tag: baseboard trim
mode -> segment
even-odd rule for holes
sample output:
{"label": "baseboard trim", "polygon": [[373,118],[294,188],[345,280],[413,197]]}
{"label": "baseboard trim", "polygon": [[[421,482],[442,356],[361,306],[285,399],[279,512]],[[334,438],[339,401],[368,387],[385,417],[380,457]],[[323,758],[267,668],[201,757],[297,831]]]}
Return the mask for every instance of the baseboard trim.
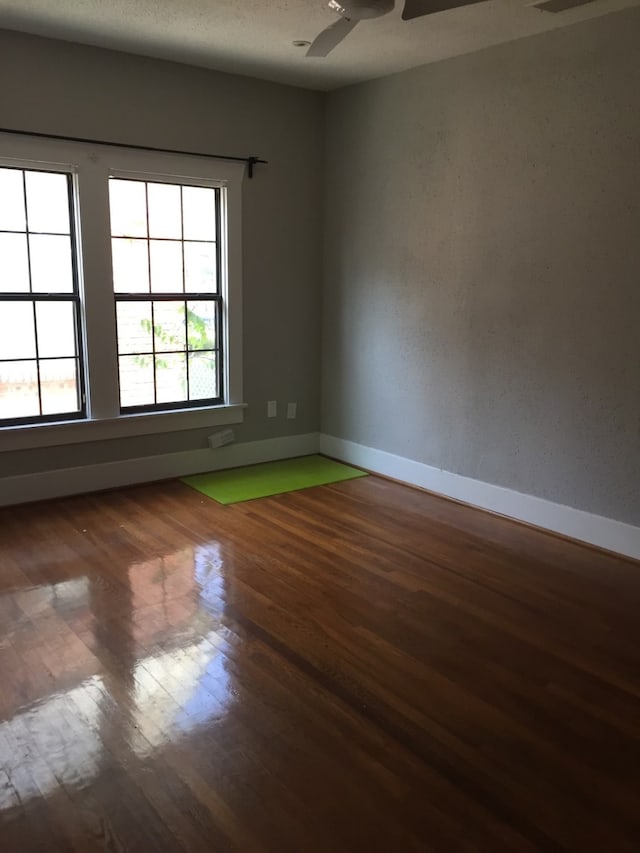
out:
{"label": "baseboard trim", "polygon": [[235,444],[215,449],[194,450],[7,477],[0,479],[0,506],[4,506],[97,491],[211,471],[312,454],[319,452],[371,471],[427,490],[636,560],[640,560],[640,528],[607,518],[449,472],[403,457],[325,434],[308,433],[299,435]]}
{"label": "baseboard trim", "polygon": [[640,528],[607,518],[456,474],[383,451],[325,434],[320,434],[320,452],[337,459],[456,500],[628,557],[640,560]]}
{"label": "baseboard trim", "polygon": [[214,449],[203,449],[129,459],[8,477],[0,479],[0,506],[5,506],[98,491],[141,483],[167,479],[209,471],[218,470],[313,454],[319,451],[319,433],[310,433],[229,445]]}

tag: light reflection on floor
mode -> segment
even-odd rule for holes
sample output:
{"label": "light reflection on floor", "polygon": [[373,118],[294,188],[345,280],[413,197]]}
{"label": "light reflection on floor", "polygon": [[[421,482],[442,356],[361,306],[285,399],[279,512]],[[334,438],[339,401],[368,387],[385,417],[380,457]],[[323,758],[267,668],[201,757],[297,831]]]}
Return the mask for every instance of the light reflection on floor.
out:
{"label": "light reflection on floor", "polygon": [[[220,545],[212,543],[133,564],[119,576],[127,578],[130,607],[119,607],[113,613],[115,598],[103,579],[87,574],[64,581],[8,590],[0,598],[1,612],[15,615],[3,626],[0,649],[7,648],[18,662],[37,652],[47,675],[36,687],[49,686],[47,694],[28,701],[8,715],[8,709],[0,707],[4,719],[0,719],[0,811],[18,807],[33,797],[47,795],[59,788],[79,789],[93,782],[110,759],[109,751],[126,749],[140,761],[197,729],[224,717],[233,702],[235,693],[220,642],[225,599],[224,562]],[[62,689],[47,655],[47,648],[69,630],[69,613],[91,631],[119,631],[116,647],[120,656],[115,667],[101,657],[98,643],[94,658],[85,644],[79,683]],[[74,654],[65,657],[65,684],[73,680]],[[95,673],[87,677],[87,660],[95,662]]]}
{"label": "light reflection on floor", "polygon": [[[9,621],[5,617],[0,638],[0,649],[13,643],[18,644],[24,640],[25,633],[38,634],[34,639],[41,642],[47,627],[47,618],[54,613],[69,613],[86,608],[88,603],[89,581],[86,575],[61,582],[40,585],[5,593],[0,598],[9,599],[14,606],[15,617]],[[39,619],[39,624],[37,629],[30,623],[31,619]]]}
{"label": "light reflection on floor", "polygon": [[134,712],[136,727],[136,735],[132,740],[134,751],[141,757],[204,724],[224,714],[233,698],[230,688],[230,677],[225,665],[225,658],[212,642],[212,638],[205,637],[199,642],[140,660],[135,669]]}
{"label": "light reflection on floor", "polygon": [[[3,770],[6,778],[4,787],[0,789],[0,809],[16,805],[15,798],[24,803],[30,796],[47,794],[58,786],[80,785],[95,776],[100,766],[102,747],[99,728],[101,685],[101,679],[97,675],[69,691],[55,694],[21,711],[12,718],[0,723],[0,738],[9,748],[3,751]],[[50,773],[44,785],[35,767],[45,760]],[[33,778],[40,778],[38,790],[33,790]],[[73,715],[73,725],[64,722]]]}

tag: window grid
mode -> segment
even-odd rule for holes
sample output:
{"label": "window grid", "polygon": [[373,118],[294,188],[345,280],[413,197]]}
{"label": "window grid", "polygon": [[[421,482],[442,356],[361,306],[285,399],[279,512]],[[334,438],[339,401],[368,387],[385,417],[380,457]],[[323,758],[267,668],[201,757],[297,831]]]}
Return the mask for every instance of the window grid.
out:
{"label": "window grid", "polygon": [[[202,185],[169,183],[163,185],[179,188],[180,212],[180,237],[159,237],[151,234],[150,222],[149,185],[156,182],[118,176],[109,180],[126,181],[144,184],[146,236],[132,236],[111,232],[112,241],[119,239],[146,243],[149,290],[142,292],[121,292],[114,289],[117,335],[118,376],[120,391],[120,411],[124,413],[143,413],[208,406],[222,403],[224,398],[222,361],[223,355],[222,299],[219,291],[221,263],[220,226],[220,192],[217,188],[207,187],[214,192],[215,212],[215,240],[185,238],[184,217],[184,189],[190,187],[202,187]],[[137,302],[150,303],[151,317],[151,350],[137,352],[129,350],[122,352],[118,313],[118,304]],[[121,404],[123,393],[121,359],[122,355],[141,358],[148,357],[152,358],[153,386],[153,403],[126,405]],[[185,245],[198,243],[215,243],[215,272],[216,290],[198,292],[186,291]],[[170,292],[154,292],[151,253],[151,241],[159,243],[179,243],[181,259],[181,290]],[[184,349],[162,349],[157,346],[156,303],[171,303],[184,306]],[[185,393],[181,399],[167,402],[158,402],[158,355],[184,355]],[[202,302],[212,304],[215,314],[215,346],[195,349],[189,346],[189,302]],[[215,395],[191,400],[190,356],[211,353],[215,359]]]}
{"label": "window grid", "polygon": [[[28,292],[10,291],[0,291],[0,303],[31,302],[32,311],[35,357],[1,358],[0,364],[35,363],[39,414],[30,416],[0,417],[0,426],[34,425],[65,420],[80,419],[86,417],[86,406],[84,366],[81,356],[81,309],[78,282],[77,243],[73,183],[71,173],[0,165],[2,169],[20,172],[25,219],[24,230],[0,229],[0,234],[24,235],[26,245],[27,271],[29,287]],[[26,173],[63,174],[66,180],[69,227],[69,232],[31,229],[29,223],[29,207],[26,183]],[[33,291],[31,236],[38,236],[68,236],[70,240],[72,283],[72,291],[68,293]],[[74,334],[74,355],[40,357],[37,305],[54,302],[69,303],[73,305]],[[75,368],[75,387],[77,406],[74,410],[43,413],[43,397],[41,368],[42,362],[65,361],[73,360]]]}

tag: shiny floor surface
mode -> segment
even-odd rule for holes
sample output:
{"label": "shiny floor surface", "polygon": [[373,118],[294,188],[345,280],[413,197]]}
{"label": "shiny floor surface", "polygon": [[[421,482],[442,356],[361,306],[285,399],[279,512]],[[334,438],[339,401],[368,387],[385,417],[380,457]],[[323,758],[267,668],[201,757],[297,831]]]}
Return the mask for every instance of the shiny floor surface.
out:
{"label": "shiny floor surface", "polygon": [[339,851],[635,851],[640,850],[640,566],[384,480],[373,477],[227,507],[218,506],[178,481],[0,511],[0,849],[5,853],[37,851]]}

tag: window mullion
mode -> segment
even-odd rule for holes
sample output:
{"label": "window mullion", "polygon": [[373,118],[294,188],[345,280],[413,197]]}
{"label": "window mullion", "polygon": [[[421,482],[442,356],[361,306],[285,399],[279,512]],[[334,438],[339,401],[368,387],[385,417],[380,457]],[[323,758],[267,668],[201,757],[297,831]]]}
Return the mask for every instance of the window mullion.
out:
{"label": "window mullion", "polygon": [[88,376],[88,411],[91,419],[116,418],[119,414],[119,401],[115,310],[113,293],[108,181],[108,171],[102,162],[87,161],[79,168],[78,177],[80,192],[79,213],[83,271],[84,293],[86,363]]}
{"label": "window mullion", "polygon": [[[38,340],[38,330],[36,306],[35,301],[31,299],[34,334],[35,356],[39,412],[41,417],[43,412],[42,403],[42,392],[40,366]],[[22,181],[25,216],[25,226],[27,250],[27,258],[29,274],[29,285],[32,298],[33,296],[33,288],[31,270],[31,258],[29,228],[29,212],[27,200],[26,183],[26,174],[22,170]]]}

